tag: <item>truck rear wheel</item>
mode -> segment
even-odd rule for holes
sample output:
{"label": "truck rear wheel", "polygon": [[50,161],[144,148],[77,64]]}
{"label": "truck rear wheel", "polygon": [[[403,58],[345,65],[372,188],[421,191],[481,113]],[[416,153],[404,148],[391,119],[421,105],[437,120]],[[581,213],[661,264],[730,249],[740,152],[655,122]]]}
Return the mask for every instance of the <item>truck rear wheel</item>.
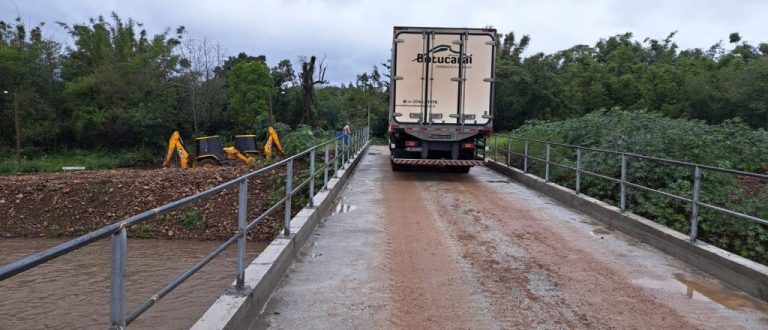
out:
{"label": "truck rear wheel", "polygon": [[461,173],[469,173],[471,166],[461,166],[463,167],[458,167],[454,169],[456,172]]}

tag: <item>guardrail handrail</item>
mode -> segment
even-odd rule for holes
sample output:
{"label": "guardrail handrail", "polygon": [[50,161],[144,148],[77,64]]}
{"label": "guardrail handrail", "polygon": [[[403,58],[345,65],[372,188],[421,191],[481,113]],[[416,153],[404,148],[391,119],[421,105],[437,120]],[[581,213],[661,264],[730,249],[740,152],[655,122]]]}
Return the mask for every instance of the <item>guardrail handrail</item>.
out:
{"label": "guardrail handrail", "polygon": [[[239,291],[244,290],[245,250],[246,232],[268,216],[284,207],[284,236],[290,236],[291,198],[308,185],[310,207],[314,207],[315,177],[322,173],[324,191],[328,188],[330,162],[333,162],[333,173],[335,178],[340,167],[344,170],[344,165],[362,149],[369,140],[370,134],[369,126],[352,130],[349,135],[340,136],[323,142],[282,160],[206,190],[174,201],[100,228],[81,236],[10,263],[0,266],[0,281],[4,280],[85,246],[100,239],[111,236],[112,242],[110,328],[123,329],[166,295],[233,244],[238,243],[235,289]],[[127,265],[127,235],[128,227],[138,224],[196,201],[201,200],[235,185],[239,185],[238,200],[238,232],[193,266],[189,268],[130,313],[125,314],[125,301]],[[251,221],[247,223],[247,181],[251,177],[277,169],[286,166],[286,187],[284,197]],[[309,177],[293,189],[293,161],[308,155],[310,156]],[[317,171],[315,161],[317,150],[324,146],[323,166]],[[330,143],[334,144],[334,156],[330,156]]]}
{"label": "guardrail handrail", "polygon": [[[701,201],[701,182],[702,170],[707,170],[762,179],[768,179],[768,175],[689,162],[642,155],[633,153],[546,141],[513,136],[508,134],[497,133],[493,135],[493,149],[494,161],[498,161],[498,151],[506,152],[506,162],[508,166],[512,166],[511,155],[523,156],[523,172],[528,174],[529,160],[539,161],[545,163],[545,181],[549,182],[551,165],[575,171],[576,176],[575,189],[576,194],[581,194],[581,177],[583,173],[620,184],[620,195],[619,208],[622,213],[626,211],[626,192],[628,187],[659,194],[671,198],[686,202],[691,203],[690,232],[690,242],[694,243],[697,239],[699,207],[703,207],[720,213],[724,213],[737,218],[761,224],[768,225],[768,220],[722,207],[706,203]],[[693,168],[693,186],[690,198],[673,194],[627,181],[628,168],[627,163],[628,158],[646,159],[651,161]],[[596,152],[618,156],[621,158],[620,178],[616,178],[582,169],[582,151]],[[575,167],[551,161],[550,156],[552,146],[564,147],[574,149],[576,153]],[[542,144],[546,146],[546,159],[530,155],[529,150],[529,143]],[[512,140],[522,141],[524,150],[522,153],[512,150]],[[506,149],[499,148],[498,141],[499,137],[508,139]]]}

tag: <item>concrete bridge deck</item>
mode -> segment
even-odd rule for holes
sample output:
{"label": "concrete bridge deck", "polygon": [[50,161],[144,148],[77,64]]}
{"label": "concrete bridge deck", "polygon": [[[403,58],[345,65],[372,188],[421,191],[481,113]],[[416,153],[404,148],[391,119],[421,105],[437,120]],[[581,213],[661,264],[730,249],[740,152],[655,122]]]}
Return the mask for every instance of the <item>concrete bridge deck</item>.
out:
{"label": "concrete bridge deck", "polygon": [[388,152],[385,147],[370,147],[345,189],[334,214],[329,216],[318,228],[256,322],[253,328],[408,328],[451,329],[484,328],[706,328],[713,329],[768,328],[768,305],[730,287],[655,249],[602,225],[597,221],[569,209],[486,168],[479,167],[466,174],[432,171],[392,172],[389,168]]}

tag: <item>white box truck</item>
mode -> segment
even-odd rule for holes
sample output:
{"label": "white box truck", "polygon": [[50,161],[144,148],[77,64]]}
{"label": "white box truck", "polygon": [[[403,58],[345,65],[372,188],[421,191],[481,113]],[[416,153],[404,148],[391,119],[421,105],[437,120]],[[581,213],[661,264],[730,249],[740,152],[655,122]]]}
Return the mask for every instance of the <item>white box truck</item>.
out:
{"label": "white box truck", "polygon": [[485,139],[492,132],[495,55],[497,44],[497,33],[494,29],[415,27],[394,27],[390,78],[391,82],[388,130],[392,169],[396,171],[406,166],[434,166],[447,167],[466,173],[471,167],[484,164]]}

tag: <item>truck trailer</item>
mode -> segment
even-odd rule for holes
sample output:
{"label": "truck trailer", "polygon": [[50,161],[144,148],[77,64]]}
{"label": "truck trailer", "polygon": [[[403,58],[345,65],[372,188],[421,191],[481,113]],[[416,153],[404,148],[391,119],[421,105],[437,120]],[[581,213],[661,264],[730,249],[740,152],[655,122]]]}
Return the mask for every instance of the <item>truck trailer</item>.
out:
{"label": "truck trailer", "polygon": [[493,102],[495,55],[497,44],[496,29],[482,28],[394,27],[390,79],[389,125],[388,130],[392,169],[396,171],[408,166],[426,166],[445,167],[466,173],[471,167],[484,164],[486,137],[493,131]]}

